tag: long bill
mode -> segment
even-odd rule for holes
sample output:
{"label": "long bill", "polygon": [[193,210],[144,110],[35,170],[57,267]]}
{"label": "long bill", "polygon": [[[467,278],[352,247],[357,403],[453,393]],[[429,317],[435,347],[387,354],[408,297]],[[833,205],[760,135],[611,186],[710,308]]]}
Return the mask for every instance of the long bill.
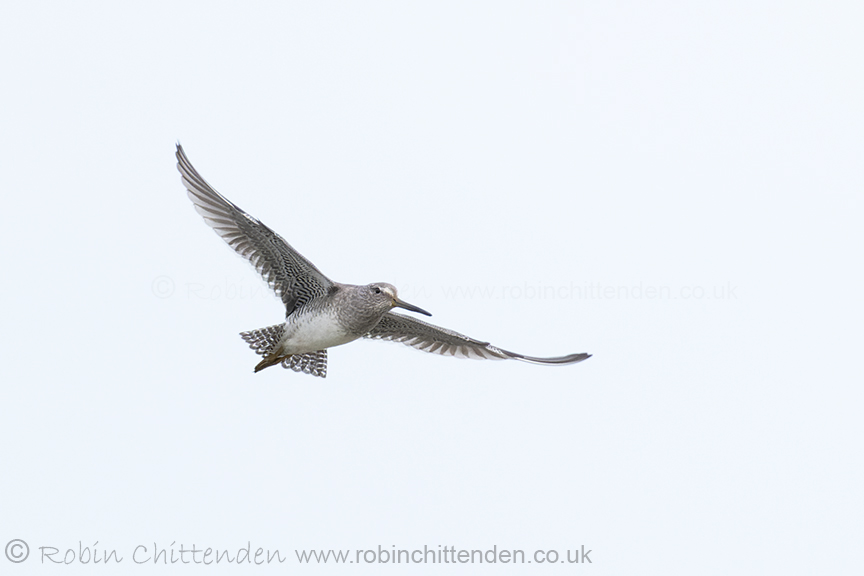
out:
{"label": "long bill", "polygon": [[414,305],[407,303],[403,301],[398,298],[394,297],[393,302],[394,307],[399,307],[411,311],[426,315],[426,316],[433,316],[428,312]]}

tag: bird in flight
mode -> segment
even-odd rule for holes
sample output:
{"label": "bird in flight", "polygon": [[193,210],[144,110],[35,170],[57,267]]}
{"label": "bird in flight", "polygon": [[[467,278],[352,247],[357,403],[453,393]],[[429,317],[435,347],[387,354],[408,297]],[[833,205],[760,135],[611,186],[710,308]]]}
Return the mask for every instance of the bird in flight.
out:
{"label": "bird in flight", "polygon": [[399,298],[393,285],[381,282],[364,285],[351,285],[334,282],[272,230],[221,195],[203,179],[188,160],[179,142],[176,151],[177,165],[189,198],[205,221],[228,245],[252,264],[286,306],[285,322],[239,334],[253,350],[264,358],[255,366],[254,372],[279,364],[286,368],[324,378],[327,371],[327,349],[362,338],[400,342],[426,352],[463,358],[488,359],[512,359],[541,365],[568,365],[586,360],[591,354],[579,353],[559,357],[541,358],[514,353],[409,316],[392,312],[397,307],[428,316],[428,312]]}

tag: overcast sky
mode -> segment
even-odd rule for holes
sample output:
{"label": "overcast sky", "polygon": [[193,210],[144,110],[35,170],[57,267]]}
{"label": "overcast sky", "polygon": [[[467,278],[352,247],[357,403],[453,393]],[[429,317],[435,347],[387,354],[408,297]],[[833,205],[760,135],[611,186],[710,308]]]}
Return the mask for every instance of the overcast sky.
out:
{"label": "overcast sky", "polygon": [[[535,551],[590,549],[591,574],[860,574],[864,515],[862,440],[862,192],[864,188],[864,10],[855,2],[556,2],[169,2],[7,2],[0,20],[0,232],[3,244],[0,433],[0,545],[20,538],[31,552],[17,567],[0,557],[2,574],[93,574],[93,565],[52,566],[39,547],[116,549],[125,560],[113,572],[239,574],[239,566],[134,565],[135,546],[279,550],[288,560],[254,569],[262,573],[524,574]],[[397,344],[363,341],[331,349],[326,380],[275,368],[252,374],[258,359],[237,333],[281,322],[285,311],[254,271],[207,227],[190,204],[175,167],[174,145],[180,141],[196,169],[221,193],[272,228],[337,282],[393,282],[404,299],[433,313],[432,322],[531,356],[591,352],[589,361],[561,368],[441,358]],[[386,549],[524,550],[527,564],[300,566],[295,549]],[[565,563],[542,567],[549,575],[590,569]],[[5,550],[17,560],[23,547],[16,542]]]}

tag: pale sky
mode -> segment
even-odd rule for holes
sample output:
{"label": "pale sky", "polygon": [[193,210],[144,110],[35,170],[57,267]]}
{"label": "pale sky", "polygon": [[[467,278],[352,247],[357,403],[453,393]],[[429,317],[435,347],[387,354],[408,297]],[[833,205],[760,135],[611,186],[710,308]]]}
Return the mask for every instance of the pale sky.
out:
{"label": "pale sky", "polygon": [[[125,559],[113,574],[238,574],[240,566],[134,565],[135,546],[277,549],[289,560],[253,569],[261,573],[525,574],[537,571],[527,564],[300,565],[294,550],[424,549],[558,551],[591,549],[591,574],[855,574],[864,569],[858,550],[864,536],[861,294],[864,11],[858,3],[774,2],[674,3],[261,2],[249,4],[174,2],[11,3],[0,20],[0,177],[3,254],[0,431],[0,546],[21,539],[30,556],[16,566],[0,556],[0,574],[93,574],[93,565],[52,566],[39,547],[116,549]],[[391,282],[404,299],[433,313],[432,322],[531,356],[594,353],[584,363],[560,368],[442,358],[396,344],[362,341],[331,349],[326,381],[275,367],[253,375],[258,359],[237,333],[281,322],[285,311],[254,271],[206,226],[187,198],[172,155],[178,140],[208,183],[280,234],[333,280],[350,283]],[[551,576],[590,568],[563,563],[541,568]]]}

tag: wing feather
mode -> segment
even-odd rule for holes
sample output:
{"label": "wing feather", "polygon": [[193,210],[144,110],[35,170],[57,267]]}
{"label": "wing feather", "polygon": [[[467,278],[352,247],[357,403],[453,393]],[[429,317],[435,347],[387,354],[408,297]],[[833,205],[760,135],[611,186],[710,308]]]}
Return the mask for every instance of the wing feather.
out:
{"label": "wing feather", "polygon": [[210,227],[233,249],[251,263],[286,306],[286,314],[290,314],[297,307],[317,297],[326,295],[335,284],[271,229],[229,201],[206,182],[189,162],[182,147],[178,143],[176,154],[183,183],[196,210]]}
{"label": "wing feather", "polygon": [[513,359],[537,364],[552,365],[565,365],[580,362],[590,357],[590,354],[580,353],[558,357],[542,358],[527,356],[498,348],[488,343],[471,338],[451,330],[439,327],[415,318],[391,312],[387,312],[381,320],[365,337],[372,339],[400,342],[426,352],[462,358],[487,359]]}

